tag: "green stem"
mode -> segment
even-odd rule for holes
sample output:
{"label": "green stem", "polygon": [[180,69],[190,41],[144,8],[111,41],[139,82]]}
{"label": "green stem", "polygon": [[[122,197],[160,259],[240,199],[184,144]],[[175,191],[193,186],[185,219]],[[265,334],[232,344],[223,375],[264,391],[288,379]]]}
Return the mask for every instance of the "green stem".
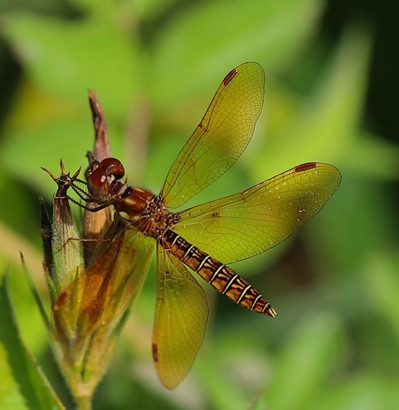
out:
{"label": "green stem", "polygon": [[84,396],[75,397],[76,402],[77,406],[77,410],[91,410],[92,408],[92,395],[82,395]]}

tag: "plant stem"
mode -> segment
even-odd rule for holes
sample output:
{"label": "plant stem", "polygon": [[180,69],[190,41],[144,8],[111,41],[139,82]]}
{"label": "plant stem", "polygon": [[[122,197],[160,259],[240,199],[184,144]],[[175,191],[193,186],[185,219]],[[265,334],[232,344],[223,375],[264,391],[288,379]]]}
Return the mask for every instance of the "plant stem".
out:
{"label": "plant stem", "polygon": [[83,396],[75,397],[75,398],[77,406],[77,410],[91,410],[92,408],[92,396],[90,395],[81,395]]}

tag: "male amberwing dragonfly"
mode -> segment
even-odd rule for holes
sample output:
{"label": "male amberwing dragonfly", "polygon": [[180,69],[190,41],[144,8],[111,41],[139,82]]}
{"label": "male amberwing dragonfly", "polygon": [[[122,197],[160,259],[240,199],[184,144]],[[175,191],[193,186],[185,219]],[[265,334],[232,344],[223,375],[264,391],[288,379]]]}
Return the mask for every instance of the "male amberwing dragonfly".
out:
{"label": "male amberwing dragonfly", "polygon": [[[85,174],[91,202],[95,202],[98,210],[113,205],[117,217],[125,221],[129,236],[153,238],[157,246],[157,303],[152,345],[153,360],[162,383],[169,388],[175,388],[189,371],[202,342],[208,317],[208,307],[204,290],[199,285],[187,268],[195,272],[232,301],[250,310],[274,317],[276,313],[268,301],[253,287],[230,268],[228,264],[254,256],[280,243],[321,210],[340,184],[341,176],[336,168],[327,164],[315,162],[305,163],[241,192],[175,213],[170,211],[181,206],[225,173],[243,152],[251,138],[263,105],[264,93],[264,71],[257,63],[249,62],[239,66],[228,73],[220,85],[202,120],[178,155],[171,167],[159,195],[120,182],[125,170],[119,160],[110,157],[100,161],[89,155],[90,165]],[[146,252],[151,252],[153,246],[148,246]]]}

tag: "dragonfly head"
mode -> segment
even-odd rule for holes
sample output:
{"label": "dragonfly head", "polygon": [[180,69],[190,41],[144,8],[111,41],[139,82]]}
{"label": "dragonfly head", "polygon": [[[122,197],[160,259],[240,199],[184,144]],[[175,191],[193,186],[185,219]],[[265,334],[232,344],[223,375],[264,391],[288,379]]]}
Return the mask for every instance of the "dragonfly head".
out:
{"label": "dragonfly head", "polygon": [[88,189],[90,193],[94,198],[103,199],[110,195],[113,182],[121,179],[125,174],[124,168],[121,162],[115,158],[106,158],[100,162],[89,156],[90,164],[85,173]]}

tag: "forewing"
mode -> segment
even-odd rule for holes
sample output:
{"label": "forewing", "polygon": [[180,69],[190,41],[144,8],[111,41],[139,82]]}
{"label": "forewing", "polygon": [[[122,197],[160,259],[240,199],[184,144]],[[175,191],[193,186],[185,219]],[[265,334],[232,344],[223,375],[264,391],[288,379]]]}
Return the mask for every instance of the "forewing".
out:
{"label": "forewing", "polygon": [[175,257],[158,245],[157,299],[155,325],[154,326],[152,348],[154,363],[160,379],[167,388],[173,389],[181,382],[191,368],[197,353],[202,343],[208,317],[208,307],[205,293],[180,260]]}
{"label": "forewing", "polygon": [[262,67],[256,63],[250,62],[241,65],[231,71],[222,82],[215,95],[202,120],[181,151],[174,162],[168,174],[161,192],[168,207],[173,208],[179,207],[226,172],[242,153],[250,140],[262,108],[264,96],[264,73]]}
{"label": "forewing", "polygon": [[197,206],[179,213],[180,222],[173,229],[189,242],[226,264],[251,257],[280,243],[320,211],[340,184],[341,180],[341,175],[337,169],[331,165],[320,163],[303,164],[276,176],[240,193]]}

